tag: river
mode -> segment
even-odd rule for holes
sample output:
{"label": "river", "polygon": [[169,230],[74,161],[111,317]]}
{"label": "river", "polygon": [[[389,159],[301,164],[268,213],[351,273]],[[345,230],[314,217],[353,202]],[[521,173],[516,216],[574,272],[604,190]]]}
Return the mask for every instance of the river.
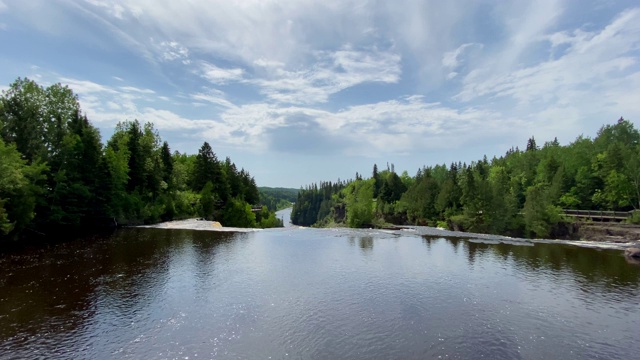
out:
{"label": "river", "polygon": [[121,229],[112,234],[0,255],[0,358],[135,359],[437,359],[594,359],[635,358],[640,354],[640,266],[627,263],[619,251],[590,249],[558,244],[489,244],[462,238],[420,234],[415,231],[285,228],[242,233],[157,229]]}

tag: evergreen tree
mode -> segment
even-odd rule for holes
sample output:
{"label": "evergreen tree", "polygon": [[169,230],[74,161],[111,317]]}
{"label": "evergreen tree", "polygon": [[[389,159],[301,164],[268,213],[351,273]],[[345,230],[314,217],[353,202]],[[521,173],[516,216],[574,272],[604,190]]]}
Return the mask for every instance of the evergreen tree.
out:
{"label": "evergreen tree", "polygon": [[378,198],[380,190],[382,183],[380,178],[378,172],[377,164],[374,164],[373,168],[372,177],[374,181],[374,190],[373,194],[374,198]]}
{"label": "evergreen tree", "polygon": [[219,184],[221,177],[221,170],[220,165],[216,156],[208,142],[204,142],[199,151],[196,157],[193,171],[194,171],[192,178],[192,189],[196,191],[200,191],[203,189],[207,182],[212,182],[214,192],[216,188],[216,184]]}
{"label": "evergreen tree", "polygon": [[534,151],[538,149],[536,142],[533,136],[528,140],[526,148],[526,152]]}
{"label": "evergreen tree", "polygon": [[173,174],[173,158],[169,146],[169,144],[165,141],[162,146],[161,150],[162,172],[162,180],[166,183],[169,188],[172,188],[173,182],[172,176]]}

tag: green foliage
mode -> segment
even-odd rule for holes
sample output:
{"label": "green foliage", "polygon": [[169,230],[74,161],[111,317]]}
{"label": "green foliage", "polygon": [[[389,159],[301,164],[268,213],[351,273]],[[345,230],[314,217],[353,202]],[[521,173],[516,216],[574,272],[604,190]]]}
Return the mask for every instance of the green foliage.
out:
{"label": "green foliage", "polygon": [[220,183],[222,176],[222,171],[218,159],[208,142],[204,142],[197,155],[195,161],[192,178],[192,183],[191,187],[196,191],[201,191],[208,182]]}
{"label": "green foliage", "polygon": [[172,175],[174,166],[173,165],[174,161],[170,151],[169,144],[165,141],[162,146],[160,153],[161,160],[162,164],[162,180],[166,183],[168,187],[173,187],[173,179]]}
{"label": "green foliage", "polygon": [[173,184],[172,188],[181,191],[190,190],[190,177],[194,170],[195,162],[195,156],[191,156],[184,154],[180,154],[179,152],[175,152],[172,156],[172,160],[173,168],[171,175],[171,181],[167,183]]}
{"label": "green foliage", "polygon": [[269,210],[266,206],[262,206],[261,211],[256,214],[256,220],[258,227],[262,228],[266,228],[283,227],[283,221],[277,218],[275,213]]}
{"label": "green foliage", "polygon": [[447,222],[445,221],[440,220],[436,222],[436,227],[438,228],[442,228],[446,229],[448,226]]}
{"label": "green foliage", "polygon": [[629,223],[633,224],[640,225],[640,211],[638,210],[634,211],[633,210],[632,216],[626,221]]}
{"label": "green foliage", "polygon": [[126,142],[126,137],[118,137],[114,135],[108,145],[105,151],[105,161],[109,176],[106,181],[108,195],[107,212],[110,217],[118,219],[120,222],[124,222],[126,218],[123,212],[128,195],[126,190],[126,186],[129,180],[129,174],[128,162],[130,154]]}
{"label": "green foliage", "polygon": [[213,185],[211,181],[208,181],[203,188],[200,193],[200,202],[199,213],[201,217],[211,221],[214,217],[214,214],[216,199],[215,195],[213,191]]}
{"label": "green foliage", "polygon": [[378,199],[379,199],[387,203],[392,203],[399,200],[403,194],[407,189],[405,185],[399,176],[395,172],[391,172],[385,175],[379,191]]}
{"label": "green foliage", "polygon": [[[337,188],[312,186],[301,190],[292,213],[292,222],[306,226],[345,222],[352,227],[379,221],[390,221],[422,225],[447,224],[452,228],[460,230],[521,236],[549,237],[558,235],[565,226],[561,209],[610,210],[627,211],[640,208],[640,134],[628,120],[620,119],[617,123],[603,126],[594,140],[580,136],[572,143],[562,147],[556,138],[540,147],[532,136],[527,142],[525,152],[513,147],[504,156],[478,160],[470,164],[454,163],[448,168],[443,165],[420,168],[414,178],[405,173],[401,176],[396,175],[392,166],[381,172],[375,164],[371,179],[363,180],[358,177],[355,182],[347,182],[345,187]],[[374,209],[371,218],[366,206],[359,207],[358,185],[371,181]],[[347,216],[340,216],[345,208]]]}
{"label": "green foliage", "polygon": [[310,226],[319,223],[331,222],[328,218],[333,216],[335,221],[344,221],[344,215],[342,209],[344,209],[344,194],[340,191],[348,184],[338,181],[334,183],[330,182],[322,182],[319,187],[317,184],[309,185],[306,189],[300,189],[291,214],[291,220],[293,224],[303,226]]}
{"label": "green foliage", "polygon": [[374,182],[372,179],[366,181],[362,180],[358,180],[348,185],[345,189],[346,197],[345,201],[346,205],[346,213],[347,225],[352,228],[358,228],[371,225],[373,221],[373,200]]}
{"label": "green foliage", "polygon": [[55,108],[49,99],[54,97],[47,95],[47,90],[32,80],[18,78],[7,91],[3,91],[3,95],[1,100],[0,127],[2,137],[6,144],[14,144],[16,148],[29,163],[37,160],[46,161],[47,157],[47,144],[54,138],[53,134],[48,134],[47,130],[57,119],[48,118],[47,113],[53,114]]}
{"label": "green foliage", "polygon": [[[27,228],[32,233],[52,233],[84,228],[91,229],[117,224],[142,224],[200,215],[210,219],[224,216],[236,226],[257,226],[251,205],[260,203],[260,197],[254,178],[244,169],[239,171],[228,157],[223,164],[216,157],[209,144],[205,142],[198,155],[172,154],[168,143],[163,141],[151,122],[125,121],[118,124],[111,138],[103,145],[98,131],[81,112],[77,96],[68,87],[57,84],[44,88],[31,80],[18,78],[0,97],[0,240],[20,237]],[[260,225],[266,227],[275,226],[280,223],[273,212],[266,209],[260,214]]]}
{"label": "green foliage", "polygon": [[298,193],[298,189],[283,188],[279,188],[259,187],[258,190],[259,190],[260,202],[263,205],[267,206],[268,209],[272,211],[278,211],[287,208],[292,207],[293,203],[296,201]]}
{"label": "green foliage", "polygon": [[49,188],[53,190],[46,195],[46,205],[40,212],[44,222],[51,226],[69,226],[78,227],[92,219],[104,216],[105,206],[103,199],[99,197],[100,191],[99,180],[101,176],[100,165],[102,158],[102,147],[98,130],[90,125],[86,117],[81,117],[76,112],[68,123],[68,131],[64,136],[61,143],[59,153],[50,156]]}
{"label": "green foliage", "polygon": [[36,185],[41,179],[41,174],[46,170],[45,166],[37,162],[28,165],[26,160],[21,159],[20,154],[14,145],[6,145],[0,137],[0,236],[10,234],[13,236],[25,228],[31,222],[35,215],[34,211],[35,209],[37,197],[43,190]]}
{"label": "green foliage", "polygon": [[560,215],[561,210],[557,207],[552,205],[549,199],[548,190],[542,186],[538,185],[529,188],[527,192],[527,199],[523,208],[525,228],[528,234],[536,237],[543,238],[549,236],[553,227],[561,220]]}
{"label": "green foliage", "polygon": [[194,216],[198,213],[199,195],[191,191],[177,191],[173,193],[173,203],[176,213],[173,219],[186,217],[190,217]]}
{"label": "green foliage", "polygon": [[222,219],[222,225],[229,227],[256,227],[256,217],[252,210],[252,206],[240,199],[232,198],[227,204],[223,212]]}

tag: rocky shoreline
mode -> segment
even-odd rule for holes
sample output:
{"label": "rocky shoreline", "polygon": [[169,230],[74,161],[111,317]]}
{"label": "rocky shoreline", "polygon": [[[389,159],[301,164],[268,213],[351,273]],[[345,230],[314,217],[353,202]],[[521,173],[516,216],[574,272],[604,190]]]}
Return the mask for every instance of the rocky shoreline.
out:
{"label": "rocky shoreline", "polygon": [[577,233],[580,240],[587,241],[601,241],[619,243],[627,243],[640,241],[640,226],[631,224],[609,223],[580,223]]}

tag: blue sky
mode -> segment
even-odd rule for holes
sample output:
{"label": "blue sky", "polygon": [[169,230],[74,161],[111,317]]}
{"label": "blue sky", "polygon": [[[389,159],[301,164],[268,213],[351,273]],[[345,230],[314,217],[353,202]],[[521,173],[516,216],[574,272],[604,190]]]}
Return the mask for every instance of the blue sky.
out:
{"label": "blue sky", "polygon": [[79,96],[82,108],[107,141],[118,121],[135,119],[153,122],[172,149],[193,154],[207,140],[221,160],[228,155],[239,166],[249,170],[260,186],[298,187],[315,181],[353,178],[356,172],[369,176],[374,162],[382,168],[394,162],[396,171],[406,170],[412,175],[423,165],[475,160],[502,154],[512,146],[524,147],[532,134],[540,144],[556,137],[565,145],[581,134],[593,137],[600,126],[623,116],[636,124],[640,116],[640,4],[636,1],[579,0],[495,1],[485,0],[463,1],[244,0],[240,1],[106,0],[0,0],[0,88],[5,89],[18,77],[28,77],[44,85],[60,82],[70,86]]}

